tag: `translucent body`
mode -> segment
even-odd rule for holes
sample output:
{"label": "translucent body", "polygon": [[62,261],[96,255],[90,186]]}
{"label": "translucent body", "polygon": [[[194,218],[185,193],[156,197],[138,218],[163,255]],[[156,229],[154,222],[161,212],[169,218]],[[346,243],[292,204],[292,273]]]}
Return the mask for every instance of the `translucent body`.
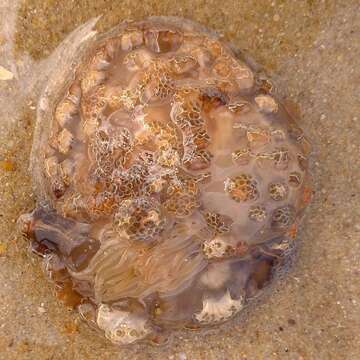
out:
{"label": "translucent body", "polygon": [[243,309],[249,301],[259,295],[290,256],[298,223],[309,198],[307,166],[308,144],[286,109],[275,99],[246,62],[236,57],[233,50],[215,35],[190,22],[167,18],[156,18],[125,25],[94,40],[81,55],[73,71],[70,67],[68,77],[50,104],[48,131],[38,135],[34,156],[38,161],[35,173],[40,202],[33,213],[22,216],[20,223],[24,231],[32,240],[34,249],[45,257],[47,272],[58,285],[73,295],[73,305],[114,343],[127,344],[146,339],[156,341],[158,335],[171,328],[210,326],[227,320]]}

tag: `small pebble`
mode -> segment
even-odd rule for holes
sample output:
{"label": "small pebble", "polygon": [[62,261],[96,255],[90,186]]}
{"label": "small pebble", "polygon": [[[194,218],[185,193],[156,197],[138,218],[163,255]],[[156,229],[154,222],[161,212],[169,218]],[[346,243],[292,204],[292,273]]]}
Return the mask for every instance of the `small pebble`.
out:
{"label": "small pebble", "polygon": [[275,14],[273,17],[273,20],[276,22],[280,20],[280,18],[279,14]]}
{"label": "small pebble", "polygon": [[5,253],[7,248],[7,244],[4,243],[0,243],[0,255],[1,255]]}
{"label": "small pebble", "polygon": [[288,324],[291,325],[295,325],[296,323],[296,321],[295,320],[290,318],[289,320],[288,318]]}
{"label": "small pebble", "polygon": [[13,79],[14,76],[13,73],[1,66],[0,67],[0,80],[3,80],[4,81]]}
{"label": "small pebble", "polygon": [[39,306],[38,308],[38,312],[41,314],[43,314],[47,311],[46,310],[43,306]]}
{"label": "small pebble", "polygon": [[5,171],[14,171],[15,169],[15,164],[13,162],[5,160],[1,160],[3,161],[0,161],[0,168],[4,170]]}

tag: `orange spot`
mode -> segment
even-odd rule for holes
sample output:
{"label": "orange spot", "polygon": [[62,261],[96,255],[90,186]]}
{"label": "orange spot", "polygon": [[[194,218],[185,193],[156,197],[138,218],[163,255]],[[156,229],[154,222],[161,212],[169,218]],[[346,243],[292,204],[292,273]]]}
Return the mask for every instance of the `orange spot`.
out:
{"label": "orange spot", "polygon": [[305,204],[307,204],[311,201],[312,197],[312,189],[310,187],[306,186],[305,185],[303,193],[303,197],[302,199]]}
{"label": "orange spot", "polygon": [[287,233],[287,234],[290,238],[295,239],[297,234],[298,227],[297,224],[293,224],[289,229]]}
{"label": "orange spot", "polygon": [[5,254],[5,253],[7,249],[7,244],[3,243],[0,243],[0,256],[4,254]]}
{"label": "orange spot", "polygon": [[94,185],[95,189],[95,193],[98,193],[102,191],[103,187],[101,183],[100,182],[96,182],[95,187]]}
{"label": "orange spot", "polygon": [[15,169],[15,164],[13,162],[5,160],[1,160],[3,161],[0,161],[0,166],[3,170],[8,171],[14,171]]}
{"label": "orange spot", "polygon": [[78,326],[76,322],[72,321],[69,321],[64,324],[63,332],[66,334],[70,335],[76,333],[78,330]]}
{"label": "orange spot", "polygon": [[63,284],[58,288],[56,290],[56,295],[58,299],[65,303],[65,305],[74,308],[81,303],[82,297],[72,288],[72,284],[70,281]]}

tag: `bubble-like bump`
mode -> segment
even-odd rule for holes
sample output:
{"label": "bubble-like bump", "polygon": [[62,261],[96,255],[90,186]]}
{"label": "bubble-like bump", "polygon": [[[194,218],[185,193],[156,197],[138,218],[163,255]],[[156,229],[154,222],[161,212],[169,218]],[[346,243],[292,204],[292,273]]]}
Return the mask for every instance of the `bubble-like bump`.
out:
{"label": "bubble-like bump", "polygon": [[291,172],[289,175],[288,180],[289,186],[294,187],[296,188],[300,186],[302,181],[302,177],[300,173],[298,172]]}
{"label": "bubble-like bump", "polygon": [[276,143],[280,143],[284,141],[285,141],[286,137],[285,132],[283,130],[277,129],[275,131],[274,129],[271,133],[272,140]]}
{"label": "bubble-like bump", "polygon": [[242,309],[243,305],[244,306],[242,298],[236,299],[232,298],[228,290],[220,297],[205,297],[203,300],[203,307],[201,312],[194,314],[194,318],[200,323],[205,324],[211,324],[225,321],[226,320],[233,316]]}
{"label": "bubble-like bump", "polygon": [[227,216],[221,215],[221,214],[208,211],[204,211],[203,215],[208,226],[216,233],[222,234],[230,231],[232,223],[233,222],[231,218]]}
{"label": "bubble-like bump", "polygon": [[227,242],[220,236],[216,236],[215,238],[207,240],[202,244],[202,248],[204,255],[207,259],[218,259],[225,258],[231,256],[235,254],[235,249]]}
{"label": "bubble-like bump", "polygon": [[121,206],[117,210],[114,216],[114,223],[116,230],[120,235],[124,235],[132,240],[140,240],[146,242],[156,240],[156,237],[164,230],[165,222],[166,224],[165,218],[161,211],[160,204],[150,198],[136,198],[132,200],[124,200]]}
{"label": "bubble-like bump", "polygon": [[292,225],[295,220],[295,211],[293,207],[289,205],[288,205],[275,209],[272,214],[271,225],[274,229],[279,230],[284,230],[288,228]]}
{"label": "bubble-like bump", "polygon": [[225,192],[229,194],[232,199],[238,202],[255,201],[259,196],[259,192],[257,186],[257,182],[252,175],[248,174],[241,174],[235,177],[225,179]]}
{"label": "bubble-like bump", "polygon": [[267,212],[265,206],[257,205],[258,206],[254,206],[250,207],[248,215],[249,217],[252,221],[261,222],[265,220],[267,216]]}
{"label": "bubble-like bump", "polygon": [[259,95],[255,97],[255,101],[260,110],[261,111],[267,113],[276,113],[278,110],[278,105],[274,98],[273,98],[269,95]]}
{"label": "bubble-like bump", "polygon": [[198,198],[198,189],[195,180],[187,180],[189,181],[171,183],[167,190],[167,195],[164,204],[165,209],[171,214],[177,217],[183,217],[190,216],[200,205]]}
{"label": "bubble-like bump", "polygon": [[279,170],[284,170],[288,168],[288,165],[290,160],[289,153],[288,149],[284,147],[280,147],[273,152],[273,156],[274,164],[275,168]]}
{"label": "bubble-like bump", "polygon": [[245,165],[249,163],[251,159],[251,154],[250,149],[246,148],[244,149],[239,149],[233,152],[232,154],[232,158],[235,164],[241,165]]}
{"label": "bubble-like bump", "polygon": [[272,199],[276,201],[280,201],[285,200],[288,194],[288,190],[287,185],[281,182],[275,182],[270,184],[269,185],[268,189],[271,199]]}
{"label": "bubble-like bump", "polygon": [[133,343],[149,335],[150,329],[147,319],[138,315],[134,315],[130,310],[126,311],[121,309],[117,309],[105,304],[101,304],[98,309],[97,313],[96,322],[100,329],[104,330],[105,335],[108,339],[116,344],[120,344],[125,345]]}

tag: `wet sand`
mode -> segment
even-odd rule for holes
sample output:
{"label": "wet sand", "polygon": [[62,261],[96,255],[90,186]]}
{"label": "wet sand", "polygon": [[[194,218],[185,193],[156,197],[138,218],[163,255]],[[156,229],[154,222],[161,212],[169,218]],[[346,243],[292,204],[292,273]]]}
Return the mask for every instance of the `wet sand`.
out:
{"label": "wet sand", "polygon": [[[75,1],[30,0],[19,4],[12,0],[0,0],[0,65],[14,73],[14,79],[0,81],[0,285],[0,359],[234,359],[360,359],[360,110],[358,90],[360,83],[360,6],[358,1],[260,1],[252,2],[223,0],[219,9],[219,1],[171,1],[117,2],[113,0],[96,1],[92,0]],[[124,19],[137,19],[150,15],[174,15],[188,17],[218,31],[267,69],[286,101],[298,104],[301,115],[301,125],[313,145],[312,168],[314,197],[300,232],[298,253],[291,270],[282,283],[275,287],[248,316],[239,317],[211,332],[179,332],[169,346],[157,348],[142,345],[119,349],[110,345],[80,321],[76,312],[70,311],[54,296],[52,286],[42,272],[40,259],[28,254],[26,242],[18,233],[14,225],[18,216],[33,207],[34,202],[28,165],[38,92],[31,69],[40,69],[46,58],[69,32],[88,19],[102,14],[99,29],[105,29]]]}

